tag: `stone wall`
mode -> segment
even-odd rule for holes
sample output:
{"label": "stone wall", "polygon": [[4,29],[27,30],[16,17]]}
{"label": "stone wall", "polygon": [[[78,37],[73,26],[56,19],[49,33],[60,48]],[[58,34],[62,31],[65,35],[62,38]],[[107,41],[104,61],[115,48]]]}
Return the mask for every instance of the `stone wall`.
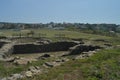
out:
{"label": "stone wall", "polygon": [[15,42],[7,42],[9,43],[4,42],[7,44],[3,44],[3,45],[0,49],[0,60],[4,60],[3,59],[8,57],[9,56],[13,53],[13,44],[14,46]]}
{"label": "stone wall", "polygon": [[0,42],[0,48],[5,44],[7,43],[5,42]]}
{"label": "stone wall", "polygon": [[18,54],[21,53],[19,54],[30,53],[37,53],[48,52],[61,51],[65,51],[69,50],[69,48],[74,46],[78,44],[73,42],[68,42],[64,41],[66,42],[58,42],[41,45],[33,44],[24,44],[14,45],[13,52],[13,54]]}
{"label": "stone wall", "polygon": [[101,49],[101,47],[99,46],[87,45],[77,45],[75,46],[70,48],[70,53],[68,54],[72,55],[81,54],[83,52],[93,51],[97,49]]}

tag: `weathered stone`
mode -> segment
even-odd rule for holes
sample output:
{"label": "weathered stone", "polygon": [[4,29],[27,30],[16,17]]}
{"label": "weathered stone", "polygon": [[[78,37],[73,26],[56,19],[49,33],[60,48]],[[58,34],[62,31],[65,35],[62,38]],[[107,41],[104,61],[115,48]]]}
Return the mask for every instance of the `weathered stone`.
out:
{"label": "weathered stone", "polygon": [[83,59],[83,56],[81,55],[77,56],[73,59]]}
{"label": "weathered stone", "polygon": [[51,57],[50,54],[44,54],[40,57],[45,57],[46,58]]}
{"label": "weathered stone", "polygon": [[21,59],[21,57],[17,56],[16,55],[15,59]]}
{"label": "weathered stone", "polygon": [[62,60],[60,59],[58,59],[54,62],[62,62]]}
{"label": "weathered stone", "polygon": [[116,47],[120,47],[120,45],[116,45]]}
{"label": "weathered stone", "polygon": [[3,61],[4,60],[3,55],[0,54],[0,61]]}
{"label": "weathered stone", "polygon": [[57,63],[59,62],[46,62],[45,65],[49,67],[51,67],[60,66],[61,64],[61,62]]}
{"label": "weathered stone", "polygon": [[17,80],[12,78],[14,77],[7,77],[7,80]]}
{"label": "weathered stone", "polygon": [[23,75],[19,74],[14,74],[13,73],[12,78],[16,80],[18,79],[22,79],[23,77]]}
{"label": "weathered stone", "polygon": [[40,68],[37,66],[31,66],[31,68],[30,66],[28,70],[32,72],[33,74],[34,75],[35,75],[41,72]]}
{"label": "weathered stone", "polygon": [[110,47],[112,46],[112,45],[108,43],[107,43],[103,45]]}
{"label": "weathered stone", "polygon": [[7,80],[7,78],[3,78],[1,79],[0,80]]}
{"label": "weathered stone", "polygon": [[63,57],[62,62],[66,62],[70,60],[66,58],[64,58]]}
{"label": "weathered stone", "polygon": [[45,62],[45,65],[49,67],[53,67],[54,65],[53,64],[49,62]]}
{"label": "weathered stone", "polygon": [[14,64],[19,65],[26,65],[30,62],[27,60],[23,60],[25,59],[21,60],[16,60],[15,59]]}
{"label": "weathered stone", "polygon": [[11,58],[6,58],[5,61],[8,62],[14,62],[15,58],[13,57],[9,57]]}
{"label": "weathered stone", "polygon": [[26,77],[32,77],[33,75],[31,71],[26,71],[25,74]]}
{"label": "weathered stone", "polygon": [[78,45],[76,46],[71,48],[69,55],[73,55],[82,54],[84,52],[94,51],[94,50],[102,48],[99,46],[87,45]]}
{"label": "weathered stone", "polygon": [[34,66],[30,66],[28,70],[31,71],[31,70],[35,70],[36,68]]}
{"label": "weathered stone", "polygon": [[41,68],[38,66],[33,66],[38,70]]}

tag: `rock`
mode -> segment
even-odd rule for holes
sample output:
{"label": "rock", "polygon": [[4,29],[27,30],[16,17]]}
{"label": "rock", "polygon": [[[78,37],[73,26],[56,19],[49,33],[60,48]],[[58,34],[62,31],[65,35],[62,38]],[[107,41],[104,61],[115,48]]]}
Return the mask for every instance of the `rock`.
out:
{"label": "rock", "polygon": [[89,57],[89,55],[87,54],[83,54],[82,57],[85,58]]}
{"label": "rock", "polygon": [[16,56],[15,59],[22,59],[18,56]]}
{"label": "rock", "polygon": [[21,65],[26,65],[33,62],[33,61],[37,61],[37,59],[29,59],[21,58],[17,60],[14,60],[14,64]]}
{"label": "rock", "polygon": [[70,51],[69,55],[73,55],[82,54],[83,52],[87,52],[96,50],[97,49],[101,49],[103,47],[91,45],[77,45],[73,47],[70,49]]}
{"label": "rock", "polygon": [[40,73],[41,72],[40,67],[36,66],[31,66],[31,68],[30,66],[28,70],[32,72],[34,75]]}
{"label": "rock", "polygon": [[4,79],[0,79],[1,80],[7,80],[7,78],[2,78]]}
{"label": "rock", "polygon": [[7,77],[7,80],[17,80],[12,78],[14,77]]}
{"label": "rock", "polygon": [[77,56],[74,58],[74,60],[79,59],[83,59],[83,56],[81,55]]}
{"label": "rock", "polygon": [[14,62],[15,58],[14,57],[11,57],[4,60],[7,62]]}
{"label": "rock", "polygon": [[63,57],[62,62],[66,62],[70,60],[66,58],[64,58]]}
{"label": "rock", "polygon": [[45,65],[49,67],[53,67],[54,65],[53,64],[49,62],[45,62]]}
{"label": "rock", "polygon": [[44,54],[39,57],[37,58],[39,59],[46,60],[44,59],[48,58],[52,56],[49,54]]}
{"label": "rock", "polygon": [[60,59],[58,59],[54,62],[62,62],[62,60]]}
{"label": "rock", "polygon": [[28,70],[31,70],[29,71],[34,70],[37,69],[33,66],[30,66]]}
{"label": "rock", "polygon": [[40,57],[45,57],[46,58],[51,57],[50,54],[45,54]]}
{"label": "rock", "polygon": [[113,45],[107,43],[103,45],[110,47]]}
{"label": "rock", "polygon": [[14,74],[13,73],[12,78],[16,80],[18,79],[22,79],[23,77],[23,75],[19,74]]}
{"label": "rock", "polygon": [[116,45],[116,47],[120,47],[120,45]]}
{"label": "rock", "polygon": [[25,59],[21,60],[16,60],[15,59],[14,64],[19,65],[26,65],[30,62],[27,60],[23,60]]}
{"label": "rock", "polygon": [[60,66],[61,65],[60,61],[59,63],[55,62],[47,62],[46,61],[45,66],[49,67],[53,67]]}
{"label": "rock", "polygon": [[3,61],[4,60],[3,55],[0,54],[0,61]]}
{"label": "rock", "polygon": [[38,70],[41,68],[38,66],[33,66]]}
{"label": "rock", "polygon": [[25,74],[26,77],[32,77],[33,75],[31,71],[26,71]]}
{"label": "rock", "polygon": [[96,49],[95,51],[100,51],[100,49]]}
{"label": "rock", "polygon": [[69,54],[69,52],[65,52],[65,53],[60,54],[60,57],[68,56]]}

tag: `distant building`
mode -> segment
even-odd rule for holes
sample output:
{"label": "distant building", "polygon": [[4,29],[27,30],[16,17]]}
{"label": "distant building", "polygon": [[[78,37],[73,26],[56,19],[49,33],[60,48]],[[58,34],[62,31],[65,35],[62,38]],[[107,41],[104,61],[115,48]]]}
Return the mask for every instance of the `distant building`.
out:
{"label": "distant building", "polygon": [[108,31],[111,33],[115,33],[115,31]]}
{"label": "distant building", "polygon": [[62,27],[56,27],[52,29],[56,30],[64,30],[66,28]]}
{"label": "distant building", "polygon": [[53,26],[52,25],[48,25],[47,29],[48,28],[49,29],[53,29]]}

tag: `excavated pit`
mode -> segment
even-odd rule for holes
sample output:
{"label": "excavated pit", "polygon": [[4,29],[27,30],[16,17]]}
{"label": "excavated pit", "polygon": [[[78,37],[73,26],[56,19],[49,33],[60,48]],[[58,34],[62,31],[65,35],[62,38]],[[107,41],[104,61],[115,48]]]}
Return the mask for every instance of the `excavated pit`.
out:
{"label": "excavated pit", "polygon": [[70,47],[70,51],[69,55],[75,55],[83,53],[81,52],[86,52],[93,51],[97,49],[101,49],[103,48],[99,46],[87,45],[77,45],[75,46],[71,48]]}
{"label": "excavated pit", "polygon": [[74,46],[78,44],[74,42],[53,42],[55,43],[43,44],[22,44],[14,45],[13,48],[13,54],[23,54],[36,53],[52,52],[59,51],[65,51],[69,50],[69,48]]}
{"label": "excavated pit", "polygon": [[[3,52],[3,54],[5,53],[9,53],[6,55],[13,54],[23,54],[38,53],[50,52],[65,51],[69,51],[70,53],[70,55],[74,55],[79,54],[83,52],[87,52],[96,50],[97,49],[101,49],[101,48],[100,46],[86,45],[82,44],[79,42],[74,41],[68,42],[69,41],[56,42],[52,42],[48,43],[44,41],[41,45],[41,43],[34,42],[36,43],[20,43],[22,44],[16,43],[15,44],[11,43],[7,44],[5,43],[7,42],[2,42],[1,40],[0,44],[1,52]],[[5,46],[4,46],[5,44],[7,45]],[[4,47],[3,49],[3,45]]]}

